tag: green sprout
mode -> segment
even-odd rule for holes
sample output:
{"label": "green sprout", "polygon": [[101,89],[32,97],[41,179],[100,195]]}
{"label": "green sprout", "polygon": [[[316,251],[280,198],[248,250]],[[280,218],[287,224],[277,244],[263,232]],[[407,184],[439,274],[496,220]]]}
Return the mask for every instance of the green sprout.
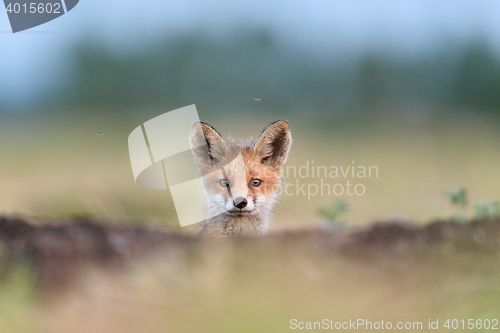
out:
{"label": "green sprout", "polygon": [[322,217],[326,219],[330,226],[335,227],[340,227],[345,226],[343,222],[339,221],[339,216],[340,216],[349,210],[349,206],[347,202],[342,200],[339,200],[327,206],[321,207],[318,210],[318,214]]}
{"label": "green sprout", "polygon": [[465,188],[461,187],[459,187],[456,191],[448,190],[450,189],[445,190],[444,194],[450,201],[453,205],[458,207],[462,209],[466,209],[468,204],[467,192]]}
{"label": "green sprout", "polygon": [[466,213],[468,205],[468,197],[467,192],[465,188],[461,186],[455,191],[449,189],[445,190],[444,195],[451,203],[454,206],[458,208],[460,212],[459,215],[454,217],[455,221],[463,223],[466,219]]}
{"label": "green sprout", "polygon": [[500,202],[498,201],[491,201],[487,203],[479,202],[477,202],[475,206],[475,211],[477,218],[481,219],[484,218],[492,218],[499,217],[500,215]]}

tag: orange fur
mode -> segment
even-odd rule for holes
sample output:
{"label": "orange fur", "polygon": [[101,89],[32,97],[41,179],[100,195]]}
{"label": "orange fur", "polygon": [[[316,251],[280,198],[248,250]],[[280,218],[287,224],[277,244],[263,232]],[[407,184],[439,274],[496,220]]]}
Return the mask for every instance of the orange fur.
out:
{"label": "orange fur", "polygon": [[[270,124],[252,145],[244,145],[225,141],[219,133],[210,125],[203,123],[198,123],[193,126],[193,132],[191,136],[191,145],[195,160],[202,175],[202,182],[211,216],[216,216],[206,220],[199,231],[206,234],[222,236],[244,234],[261,234],[267,230],[272,209],[277,200],[277,195],[281,180],[282,167],[286,161],[291,145],[291,134],[288,122],[281,120]],[[222,185],[221,181],[226,183],[227,187]]]}

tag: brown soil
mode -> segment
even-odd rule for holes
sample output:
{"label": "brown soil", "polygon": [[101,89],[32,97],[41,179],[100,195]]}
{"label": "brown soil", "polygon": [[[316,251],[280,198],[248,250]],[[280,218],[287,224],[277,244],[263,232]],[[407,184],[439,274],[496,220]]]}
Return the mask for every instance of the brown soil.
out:
{"label": "brown soil", "polygon": [[481,254],[481,264],[484,268],[485,261],[497,262],[500,251],[500,219],[492,220],[481,220],[460,224],[448,221],[439,221],[420,227],[402,223],[377,223],[365,229],[335,231],[324,228],[307,229],[298,231],[284,231],[261,237],[238,237],[222,240],[205,239],[187,235],[183,235],[161,228],[140,227],[129,225],[112,225],[101,222],[79,219],[57,224],[38,224],[18,218],[0,217],[0,272],[5,275],[20,262],[28,262],[35,270],[38,285],[44,287],[65,286],[82,270],[90,265],[105,268],[119,268],[146,256],[159,254],[166,256],[179,253],[192,259],[211,249],[209,245],[215,242],[227,242],[242,249],[250,249],[271,247],[275,249],[299,248],[323,254],[336,253],[356,260],[395,263],[411,260],[428,260],[459,269],[464,266],[471,270],[479,261],[475,260],[477,254]]}

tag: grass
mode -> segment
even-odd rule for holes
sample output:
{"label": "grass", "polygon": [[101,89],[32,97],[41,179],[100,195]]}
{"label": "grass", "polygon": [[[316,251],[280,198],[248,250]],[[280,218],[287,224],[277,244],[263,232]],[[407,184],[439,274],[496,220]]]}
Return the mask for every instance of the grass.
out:
{"label": "grass", "polygon": [[341,322],[360,319],[376,322],[423,322],[424,331],[429,320],[441,322],[439,331],[444,331],[442,326],[447,319],[497,319],[500,308],[500,294],[497,286],[500,275],[496,258],[476,253],[468,254],[444,245],[433,249],[433,254],[445,254],[440,261],[432,255],[426,257],[398,256],[393,249],[388,256],[373,260],[347,255],[334,251],[319,237],[303,233],[257,239],[210,240],[201,242],[194,248],[185,246],[145,257],[122,270],[114,271],[90,267],[82,272],[78,284],[70,289],[56,290],[51,293],[34,293],[30,270],[21,268],[0,286],[0,327],[6,332],[93,332],[122,333],[143,331],[152,332],[289,332],[291,318],[303,322],[313,322],[325,319]]}
{"label": "grass", "polygon": [[2,271],[2,279],[0,282],[0,331],[5,332],[34,332],[36,329],[36,324],[31,320],[36,312],[35,297],[34,278],[33,273],[30,267],[21,263],[11,272],[7,276]]}

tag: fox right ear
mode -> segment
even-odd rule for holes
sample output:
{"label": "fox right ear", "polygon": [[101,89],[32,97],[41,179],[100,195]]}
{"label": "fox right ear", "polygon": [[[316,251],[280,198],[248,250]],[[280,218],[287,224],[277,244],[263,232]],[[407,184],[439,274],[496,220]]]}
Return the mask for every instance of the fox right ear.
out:
{"label": "fox right ear", "polygon": [[226,143],[220,134],[211,126],[203,122],[196,122],[193,126],[190,138],[190,144],[195,160],[198,165],[211,166],[215,166],[227,156],[228,149]]}
{"label": "fox right ear", "polygon": [[262,164],[272,167],[282,167],[286,162],[292,143],[292,138],[290,128],[288,122],[285,120],[278,120],[268,126],[259,137],[252,148],[254,153]]}

